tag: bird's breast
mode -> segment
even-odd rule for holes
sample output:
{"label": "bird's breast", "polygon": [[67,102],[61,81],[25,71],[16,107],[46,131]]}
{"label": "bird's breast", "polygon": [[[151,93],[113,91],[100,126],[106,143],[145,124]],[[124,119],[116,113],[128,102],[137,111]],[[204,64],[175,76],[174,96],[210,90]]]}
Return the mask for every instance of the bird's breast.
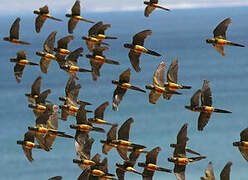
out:
{"label": "bird's breast", "polygon": [[158,167],[157,165],[150,163],[147,165],[147,170],[151,171],[155,171]]}
{"label": "bird's breast", "polygon": [[121,86],[121,88],[126,89],[130,88],[131,86],[131,84],[127,83],[122,83]]}
{"label": "bird's breast", "polygon": [[100,63],[104,63],[104,57],[97,55],[96,55],[94,60],[96,61],[94,62]]}
{"label": "bird's breast", "polygon": [[47,18],[52,17],[48,14],[43,14],[42,16],[43,18]]}
{"label": "bird's breast", "polygon": [[73,19],[78,21],[84,19],[80,16],[74,16]]}
{"label": "bird's breast", "polygon": [[38,112],[45,112],[46,108],[46,106],[40,105],[38,104],[36,109],[34,109]]}
{"label": "bird's breast", "polygon": [[174,83],[169,83],[169,90],[174,91],[172,90],[181,89],[181,85]]}
{"label": "bird's breast", "polygon": [[59,50],[59,54],[63,56],[65,56],[71,53],[70,52],[69,50],[60,48]]}
{"label": "bird's breast", "polygon": [[189,160],[186,158],[178,158],[177,160],[177,164],[180,165],[185,165],[189,164]]}
{"label": "bird's breast", "polygon": [[19,44],[19,40],[17,39],[13,39],[12,38],[11,43],[15,44]]}
{"label": "bird's breast", "polygon": [[161,94],[166,90],[162,87],[155,86],[155,91],[157,94]]}
{"label": "bird's breast", "polygon": [[204,111],[208,113],[212,113],[214,111],[214,107],[206,106],[204,107]]}
{"label": "bird's breast", "polygon": [[74,106],[70,106],[69,109],[69,113],[74,114],[75,112],[76,114],[79,108]]}
{"label": "bird's breast", "polygon": [[27,141],[25,143],[25,148],[30,149],[34,148],[35,146],[35,144],[33,142]]}
{"label": "bird's breast", "polygon": [[95,176],[103,176],[105,173],[103,171],[96,169],[95,168],[92,172],[92,175]]}
{"label": "bird's breast", "polygon": [[80,124],[82,125],[79,125],[81,131],[90,131],[92,128],[93,127],[85,124]]}
{"label": "bird's breast", "polygon": [[46,128],[41,127],[38,129],[38,133],[43,134],[47,133],[48,131],[48,129]]}
{"label": "bird's breast", "polygon": [[98,42],[99,40],[99,39],[92,37],[90,37],[89,41],[92,42]]}
{"label": "bird's breast", "polygon": [[147,52],[148,50],[142,46],[139,45],[135,45],[134,50],[137,54],[138,53]]}
{"label": "bird's breast", "polygon": [[101,40],[105,39],[106,36],[102,34],[98,34],[97,37],[97,39]]}
{"label": "bird's breast", "polygon": [[227,40],[222,39],[218,39],[217,42],[218,45],[225,45],[227,42]]}
{"label": "bird's breast", "polygon": [[79,67],[75,66],[70,66],[69,72],[79,72]]}
{"label": "bird's breast", "polygon": [[19,60],[18,64],[25,66],[26,65],[30,62],[29,61],[25,59],[20,59],[22,60]]}
{"label": "bird's breast", "polygon": [[120,140],[119,145],[125,147],[129,147],[132,143],[128,141],[122,140]]}
{"label": "bird's breast", "polygon": [[44,57],[45,57],[46,60],[55,60],[57,58],[55,56],[49,53],[46,53]]}

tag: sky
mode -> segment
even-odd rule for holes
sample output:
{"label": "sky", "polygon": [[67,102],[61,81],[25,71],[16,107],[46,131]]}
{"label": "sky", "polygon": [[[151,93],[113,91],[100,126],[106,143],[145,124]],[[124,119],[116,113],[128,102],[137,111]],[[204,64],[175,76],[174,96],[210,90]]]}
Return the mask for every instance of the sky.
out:
{"label": "sky", "polygon": [[[0,0],[1,2],[0,10],[0,14],[6,13],[11,14],[23,12],[21,13],[28,13],[33,10],[45,5],[49,5],[49,7],[51,12],[61,13],[65,11],[69,12],[70,9],[75,1],[76,0],[31,0],[33,1],[25,0]],[[144,9],[145,5],[143,4],[143,0],[81,0],[81,7],[84,11],[91,12],[97,12],[120,11],[131,11],[140,10]],[[217,7],[221,7],[244,6],[248,6],[248,0],[175,0],[160,0],[158,3],[172,9],[196,8]]]}

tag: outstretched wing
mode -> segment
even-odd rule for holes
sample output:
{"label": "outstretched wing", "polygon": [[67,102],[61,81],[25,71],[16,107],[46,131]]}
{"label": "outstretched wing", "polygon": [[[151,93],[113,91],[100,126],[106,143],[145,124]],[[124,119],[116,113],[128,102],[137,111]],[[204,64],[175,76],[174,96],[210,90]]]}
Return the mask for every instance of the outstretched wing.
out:
{"label": "outstretched wing", "polygon": [[81,1],[77,0],[74,4],[71,10],[72,14],[72,15],[79,16],[80,16],[80,2]]}
{"label": "outstretched wing", "polygon": [[145,17],[149,17],[149,16],[155,9],[155,7],[148,5],[147,5],[144,12]]}
{"label": "outstretched wing", "polygon": [[94,113],[94,117],[97,118],[102,119],[103,121],[104,117],[104,113],[105,109],[109,106],[109,102],[107,101],[105,102],[98,107],[97,108]]}
{"label": "outstretched wing", "polygon": [[57,44],[58,48],[60,48],[67,49],[68,47],[68,43],[70,43],[70,41],[71,41],[75,38],[71,35],[69,36],[64,37],[59,40],[58,40]]}
{"label": "outstretched wing", "polygon": [[77,66],[78,62],[79,61],[77,61],[79,57],[83,51],[83,48],[81,47],[79,48],[78,48],[72,52],[71,52],[67,58],[68,65],[69,64],[75,66]]}
{"label": "outstretched wing", "polygon": [[164,87],[165,75],[165,62],[161,62],[158,66],[153,76],[153,85],[156,86]]}
{"label": "outstretched wing", "polygon": [[40,95],[41,80],[42,78],[40,75],[34,82],[32,85],[31,90],[31,94],[32,96],[36,95]]}
{"label": "outstretched wing", "polygon": [[54,49],[55,40],[57,32],[56,31],[52,31],[54,32],[50,32],[52,33],[49,35],[44,43],[43,47],[44,51],[49,53],[52,54]]}
{"label": "outstretched wing", "polygon": [[147,153],[146,158],[146,164],[153,163],[151,164],[156,164],[157,162],[157,157],[159,153],[161,150],[161,148],[159,147],[157,147],[151,150],[151,151]]}
{"label": "outstretched wing", "polygon": [[10,29],[10,39],[19,39],[19,28],[20,24],[19,26],[20,20],[19,16],[17,19],[16,17],[16,19],[12,25]]}
{"label": "outstretched wing", "polygon": [[215,38],[219,38],[226,39],[226,32],[228,27],[231,22],[231,18],[228,18],[226,19],[219,24],[214,30],[213,33]]}
{"label": "outstretched wing", "polygon": [[120,128],[118,132],[118,139],[128,141],[129,139],[129,134],[131,125],[134,121],[134,119],[132,118],[130,118],[124,122]]}
{"label": "outstretched wing", "polygon": [[141,54],[139,53],[134,52],[136,51],[130,50],[128,55],[131,63],[136,72],[140,72],[141,70],[140,66],[139,63],[140,65],[140,60],[139,59]]}
{"label": "outstretched wing", "polygon": [[135,45],[139,45],[143,46],[144,45],[144,41],[147,37],[148,36],[152,34],[152,31],[150,30],[145,30],[143,31],[142,31],[133,36],[133,40],[132,44]]}
{"label": "outstretched wing", "polygon": [[207,106],[212,106],[212,97],[210,88],[209,83],[209,81],[208,80],[204,80],[203,85],[201,92],[201,99],[202,105]]}
{"label": "outstretched wing", "polygon": [[225,166],[221,172],[220,176],[220,180],[230,180],[230,174],[232,162],[229,161]]}
{"label": "outstretched wing", "polygon": [[198,130],[201,131],[202,131],[207,124],[211,116],[211,113],[209,113],[201,112],[198,119]]}
{"label": "outstretched wing", "polygon": [[195,107],[199,106],[199,99],[201,92],[200,88],[199,90],[196,91],[191,98],[190,103],[191,101],[191,107]]}
{"label": "outstretched wing", "polygon": [[178,75],[178,60],[176,57],[172,62],[167,72],[167,80],[168,82],[177,83]]}
{"label": "outstretched wing", "polygon": [[119,78],[119,82],[122,83],[128,83],[130,80],[131,70],[129,67],[128,69],[124,71],[124,72],[120,74]]}

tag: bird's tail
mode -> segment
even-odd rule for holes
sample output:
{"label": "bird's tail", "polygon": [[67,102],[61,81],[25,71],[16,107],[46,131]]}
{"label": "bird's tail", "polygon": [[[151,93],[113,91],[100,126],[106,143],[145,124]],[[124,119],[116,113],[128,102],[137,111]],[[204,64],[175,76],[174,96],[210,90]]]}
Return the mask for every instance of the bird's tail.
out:
{"label": "bird's tail", "polygon": [[199,155],[200,157],[201,154],[188,148],[184,149],[187,150],[185,151],[192,154]]}
{"label": "bird's tail", "polygon": [[131,86],[128,88],[134,90],[139,91],[145,93],[146,93],[146,91],[142,89],[135,86]]}
{"label": "bird's tail", "polygon": [[231,42],[230,45],[235,46],[242,47],[246,47],[243,45]]}
{"label": "bird's tail", "polygon": [[157,170],[159,171],[171,173],[172,171],[172,170],[160,167],[158,167]]}
{"label": "bird's tail", "polygon": [[90,23],[94,23],[95,22],[82,18],[79,20]]}
{"label": "bird's tail", "polygon": [[31,62],[27,63],[30,65],[39,65],[39,64]]}
{"label": "bird's tail", "polygon": [[104,63],[111,64],[119,65],[120,63],[116,61],[107,59],[106,60],[105,58]]}
{"label": "bird's tail", "polygon": [[26,45],[30,45],[32,44],[27,42],[21,41],[17,42],[20,44]]}
{"label": "bird's tail", "polygon": [[170,95],[174,94],[178,95],[182,95],[182,93],[175,91],[166,91],[165,94],[169,94]]}
{"label": "bird's tail", "polygon": [[109,44],[101,41],[101,42],[98,43],[105,45],[110,46]]}
{"label": "bird's tail", "polygon": [[231,112],[226,110],[218,109],[214,109],[214,112],[219,113],[233,113]]}
{"label": "bird's tail", "polygon": [[197,157],[194,157],[188,158],[192,160],[192,162],[199,161],[203,159],[206,159],[206,156],[201,156]]}
{"label": "bird's tail", "polygon": [[146,148],[146,146],[132,143],[131,146],[132,147],[138,149],[142,149]]}
{"label": "bird's tail", "polygon": [[168,11],[170,11],[170,9],[169,8],[161,7],[163,6],[158,6],[158,8]]}
{"label": "bird's tail", "polygon": [[73,140],[74,137],[66,134],[64,133],[59,133],[58,136],[68,138],[72,138]]}
{"label": "bird's tail", "polygon": [[154,51],[150,50],[149,50],[145,53],[156,56],[160,56],[162,55]]}
{"label": "bird's tail", "polygon": [[50,16],[49,18],[56,21],[61,21],[63,20]]}
{"label": "bird's tail", "polygon": [[105,130],[102,128],[97,127],[93,127],[92,130],[97,132],[104,133],[105,133]]}
{"label": "bird's tail", "polygon": [[119,39],[116,37],[106,36],[105,39]]}
{"label": "bird's tail", "polygon": [[193,87],[189,86],[186,86],[182,85],[182,89],[191,89]]}
{"label": "bird's tail", "polygon": [[83,68],[79,68],[79,72],[91,72],[93,71],[89,70]]}

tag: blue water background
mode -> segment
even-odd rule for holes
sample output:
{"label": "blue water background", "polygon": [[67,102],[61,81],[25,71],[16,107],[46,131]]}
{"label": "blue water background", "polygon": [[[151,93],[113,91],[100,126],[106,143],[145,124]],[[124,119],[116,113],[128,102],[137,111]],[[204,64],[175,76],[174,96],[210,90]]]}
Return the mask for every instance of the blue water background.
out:
{"label": "blue water background", "polygon": [[[115,86],[111,84],[111,79],[118,79],[119,73],[131,67],[128,57],[128,50],[123,47],[123,43],[130,42],[134,34],[145,29],[151,29],[154,33],[146,39],[145,46],[163,54],[162,58],[145,55],[141,55],[141,73],[136,73],[132,68],[131,77],[131,83],[140,87],[151,84],[153,74],[158,64],[162,61],[167,63],[166,70],[175,56],[179,59],[179,83],[192,86],[193,90],[184,90],[182,96],[173,96],[170,101],[160,99],[156,105],[149,104],[148,93],[144,94],[136,91],[128,90],[116,113],[109,106],[105,113],[105,119],[112,122],[121,124],[131,116],[135,119],[130,131],[130,141],[147,145],[149,150],[157,146],[163,148],[158,157],[158,165],[173,169],[173,165],[166,160],[173,155],[173,150],[168,145],[175,142],[178,131],[184,123],[188,123],[188,146],[208,157],[205,160],[187,165],[186,178],[192,180],[197,180],[202,176],[209,161],[213,163],[217,179],[227,161],[232,161],[233,165],[231,169],[231,179],[247,180],[248,163],[242,158],[237,148],[232,146],[232,142],[239,140],[239,132],[248,126],[247,94],[248,90],[248,48],[226,47],[226,57],[222,57],[212,46],[205,43],[206,38],[212,37],[212,31],[218,23],[227,17],[231,17],[233,21],[228,30],[227,35],[228,39],[248,46],[248,26],[247,19],[248,13],[247,8],[216,8],[177,10],[166,12],[157,10],[152,13],[150,18],[145,18],[142,11],[133,12],[95,13],[84,14],[87,19],[113,24],[111,29],[107,30],[106,34],[117,36],[118,40],[107,41],[111,44],[110,50],[105,52],[106,56],[120,62],[121,66],[114,66],[105,64],[101,70],[102,75],[98,82],[93,82],[90,73],[79,74],[80,79],[78,82],[83,85],[78,98],[90,102],[94,105],[87,108],[92,110],[105,101],[112,102],[112,97]],[[31,85],[38,75],[42,75],[42,90],[50,88],[52,92],[48,99],[55,103],[60,103],[57,98],[64,95],[64,88],[68,79],[68,74],[63,71],[59,70],[56,62],[52,62],[47,75],[42,74],[39,67],[25,67],[21,84],[16,83],[13,71],[14,64],[10,63],[9,59],[16,56],[17,51],[26,50],[28,59],[39,63],[39,57],[35,55],[35,51],[42,50],[43,43],[48,34],[54,30],[58,31],[56,40],[67,35],[67,19],[61,14],[57,14],[57,18],[62,18],[64,22],[55,22],[48,19],[40,34],[35,33],[34,26],[35,17],[30,9],[30,14],[22,14],[0,17],[1,26],[0,37],[8,36],[9,28],[17,16],[21,16],[20,39],[31,42],[32,46],[15,45],[2,41],[0,45],[1,61],[0,92],[0,113],[1,123],[0,140],[1,146],[0,179],[7,180],[17,179],[21,180],[44,179],[61,174],[65,180],[76,179],[82,171],[78,166],[72,163],[72,159],[76,157],[74,142],[70,139],[57,138],[51,152],[47,152],[40,150],[33,150],[34,163],[29,163],[25,157],[21,147],[16,144],[16,140],[23,138],[23,134],[27,131],[27,126],[35,125],[35,119],[32,111],[27,108],[28,102],[24,94],[29,92]],[[233,111],[233,114],[213,114],[209,123],[203,132],[197,132],[197,126],[198,113],[191,112],[185,109],[184,105],[189,104],[191,95],[202,86],[203,79],[209,79],[213,97],[213,106]],[[85,43],[81,38],[92,25],[80,21],[74,33],[75,39],[68,47],[72,50],[81,46],[85,48],[84,54],[88,53]],[[109,165],[109,172],[115,173],[115,162],[123,162],[114,148],[108,155]],[[92,150],[92,157],[96,152],[101,153],[100,139],[105,139],[105,135],[90,132],[91,137],[96,138]],[[59,121],[59,130],[64,131],[74,136],[74,131],[68,127],[76,121],[71,117],[66,122]],[[173,174],[158,172],[153,176],[155,180],[176,179]],[[85,68],[90,68],[88,59],[82,56],[79,60],[79,65]],[[142,179],[137,174],[126,173],[126,179],[131,180]],[[145,160],[144,155],[139,158],[140,162]],[[140,167],[135,167],[141,171]]]}

